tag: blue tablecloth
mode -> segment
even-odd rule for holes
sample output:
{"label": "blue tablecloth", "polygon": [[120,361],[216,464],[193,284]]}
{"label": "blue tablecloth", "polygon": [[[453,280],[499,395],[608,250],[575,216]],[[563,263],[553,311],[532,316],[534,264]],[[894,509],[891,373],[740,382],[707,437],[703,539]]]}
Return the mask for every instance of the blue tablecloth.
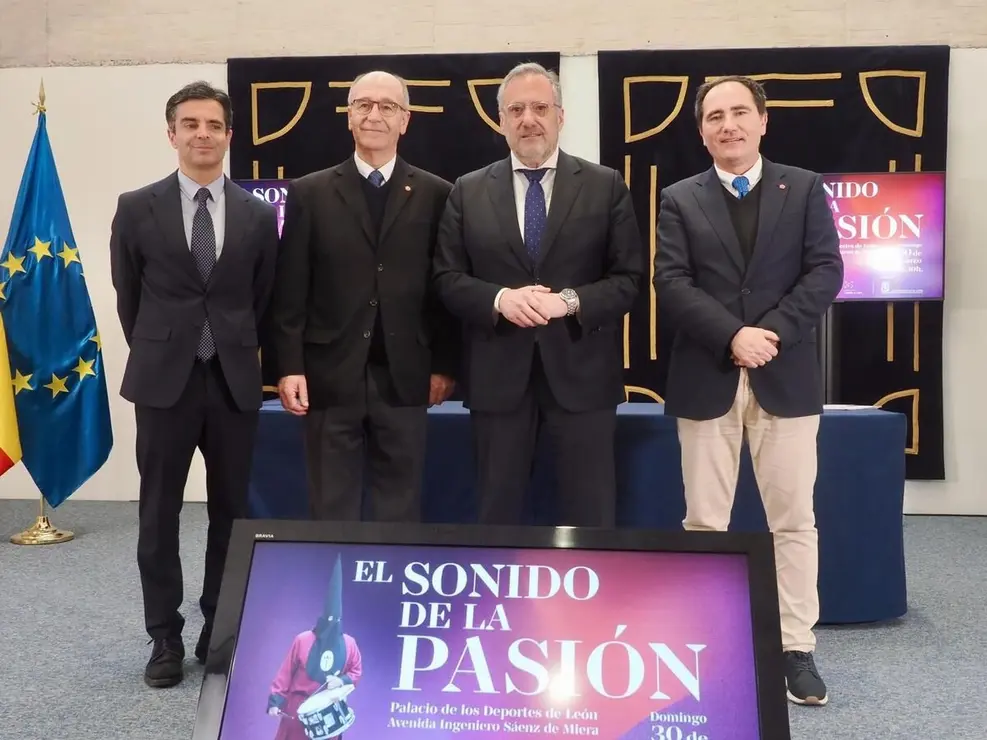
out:
{"label": "blue tablecloth", "polygon": [[[903,541],[903,503],[905,472],[906,420],[902,414],[864,407],[852,409],[827,409],[821,420],[819,439],[819,469],[815,497],[820,556],[819,574],[821,622],[828,624],[870,622],[899,617],[907,610]],[[616,442],[619,498],[617,510],[618,526],[671,530],[680,529],[684,513],[683,488],[675,420],[664,415],[662,404],[628,403],[619,406]],[[283,411],[277,400],[265,402],[261,413],[249,495],[249,515],[253,518],[308,518],[301,421]],[[431,522],[474,522],[472,441],[468,414],[458,402],[430,409],[423,518]],[[731,530],[764,531],[766,524],[749,457],[745,449]],[[538,453],[529,522],[554,525],[554,475],[543,449]]]}

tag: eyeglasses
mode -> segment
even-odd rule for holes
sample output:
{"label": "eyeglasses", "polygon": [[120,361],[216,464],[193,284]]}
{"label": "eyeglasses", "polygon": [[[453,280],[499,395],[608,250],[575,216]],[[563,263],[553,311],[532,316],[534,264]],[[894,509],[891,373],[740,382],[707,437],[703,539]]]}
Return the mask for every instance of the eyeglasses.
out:
{"label": "eyeglasses", "polygon": [[531,103],[513,103],[506,106],[505,111],[512,117],[516,119],[523,117],[525,110],[530,108],[536,117],[543,118],[547,116],[552,109],[558,107],[557,105],[545,102],[535,102]]}
{"label": "eyeglasses", "polygon": [[370,114],[374,107],[376,105],[382,116],[388,118],[395,116],[400,111],[406,110],[403,106],[391,101],[375,101],[367,99],[358,99],[351,102],[348,106],[357,114],[365,116]]}

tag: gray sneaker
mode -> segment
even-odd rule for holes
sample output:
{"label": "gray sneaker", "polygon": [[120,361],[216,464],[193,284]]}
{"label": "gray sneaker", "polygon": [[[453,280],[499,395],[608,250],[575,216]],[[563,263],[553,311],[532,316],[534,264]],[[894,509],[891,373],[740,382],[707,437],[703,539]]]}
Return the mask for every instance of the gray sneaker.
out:
{"label": "gray sneaker", "polygon": [[817,670],[812,653],[796,651],[785,651],[785,671],[788,699],[795,704],[821,706],[826,705],[828,701],[827,689]]}

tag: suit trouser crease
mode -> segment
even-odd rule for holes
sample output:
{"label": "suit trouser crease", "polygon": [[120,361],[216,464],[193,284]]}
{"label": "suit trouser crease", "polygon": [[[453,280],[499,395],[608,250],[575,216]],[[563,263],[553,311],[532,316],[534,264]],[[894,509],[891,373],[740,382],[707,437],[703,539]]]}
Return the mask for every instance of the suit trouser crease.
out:
{"label": "suit trouser crease", "polygon": [[305,437],[310,515],[317,520],[360,521],[362,514],[363,491],[365,483],[372,507],[372,518],[377,521],[416,522],[421,521],[421,504],[427,428],[427,408],[422,405],[401,405],[394,394],[386,367],[369,363],[366,369],[362,388],[355,402],[323,409],[310,409],[305,418]]}
{"label": "suit trouser crease", "polygon": [[724,416],[708,421],[678,420],[687,513],[683,525],[685,529],[725,531],[729,526],[737,484],[743,440],[746,435],[751,455],[753,470],[763,503],[768,525],[773,534],[778,584],[782,638],[784,650],[813,651],[816,642],[813,630],[819,618],[818,585],[818,539],[813,506],[817,466],[818,415],[790,418],[773,417],[761,408],[751,390],[747,372],[742,368],[734,404]]}
{"label": "suit trouser crease", "polygon": [[188,475],[194,451],[199,448],[205,463],[208,523],[203,586],[198,604],[207,623],[211,623],[215,613],[234,518],[245,518],[251,460],[259,413],[238,411],[222,376],[218,358],[208,363],[195,363],[188,383],[176,404],[166,409],[136,405],[138,471],[140,475],[138,561],[143,593],[146,629],[152,638],[179,636],[185,624],[179,610],[185,597],[179,543],[180,517]]}
{"label": "suit trouser crease", "polygon": [[530,482],[540,435],[546,435],[555,471],[559,525],[611,527],[615,520],[616,480],[614,446],[617,408],[570,413],[559,405],[552,394],[537,350],[528,389],[515,409],[501,413],[471,412],[477,475],[478,521],[484,524],[520,524],[523,519],[526,492]]}

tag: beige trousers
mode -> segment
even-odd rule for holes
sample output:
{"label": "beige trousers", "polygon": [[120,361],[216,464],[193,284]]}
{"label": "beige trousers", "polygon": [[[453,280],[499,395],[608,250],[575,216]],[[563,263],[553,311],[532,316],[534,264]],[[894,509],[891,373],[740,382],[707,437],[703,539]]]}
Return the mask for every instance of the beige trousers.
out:
{"label": "beige trousers", "polygon": [[818,571],[818,543],[813,506],[813,498],[817,467],[817,438],[819,415],[786,419],[772,416],[762,409],[751,391],[746,369],[742,369],[734,404],[724,416],[708,421],[678,420],[686,505],[685,529],[723,531],[729,526],[737,484],[743,439],[746,432],[756,480],[765,510],[767,523],[773,534],[778,582],[781,629],[784,649],[811,652],[816,645],[813,630],[819,616],[817,581]]}

